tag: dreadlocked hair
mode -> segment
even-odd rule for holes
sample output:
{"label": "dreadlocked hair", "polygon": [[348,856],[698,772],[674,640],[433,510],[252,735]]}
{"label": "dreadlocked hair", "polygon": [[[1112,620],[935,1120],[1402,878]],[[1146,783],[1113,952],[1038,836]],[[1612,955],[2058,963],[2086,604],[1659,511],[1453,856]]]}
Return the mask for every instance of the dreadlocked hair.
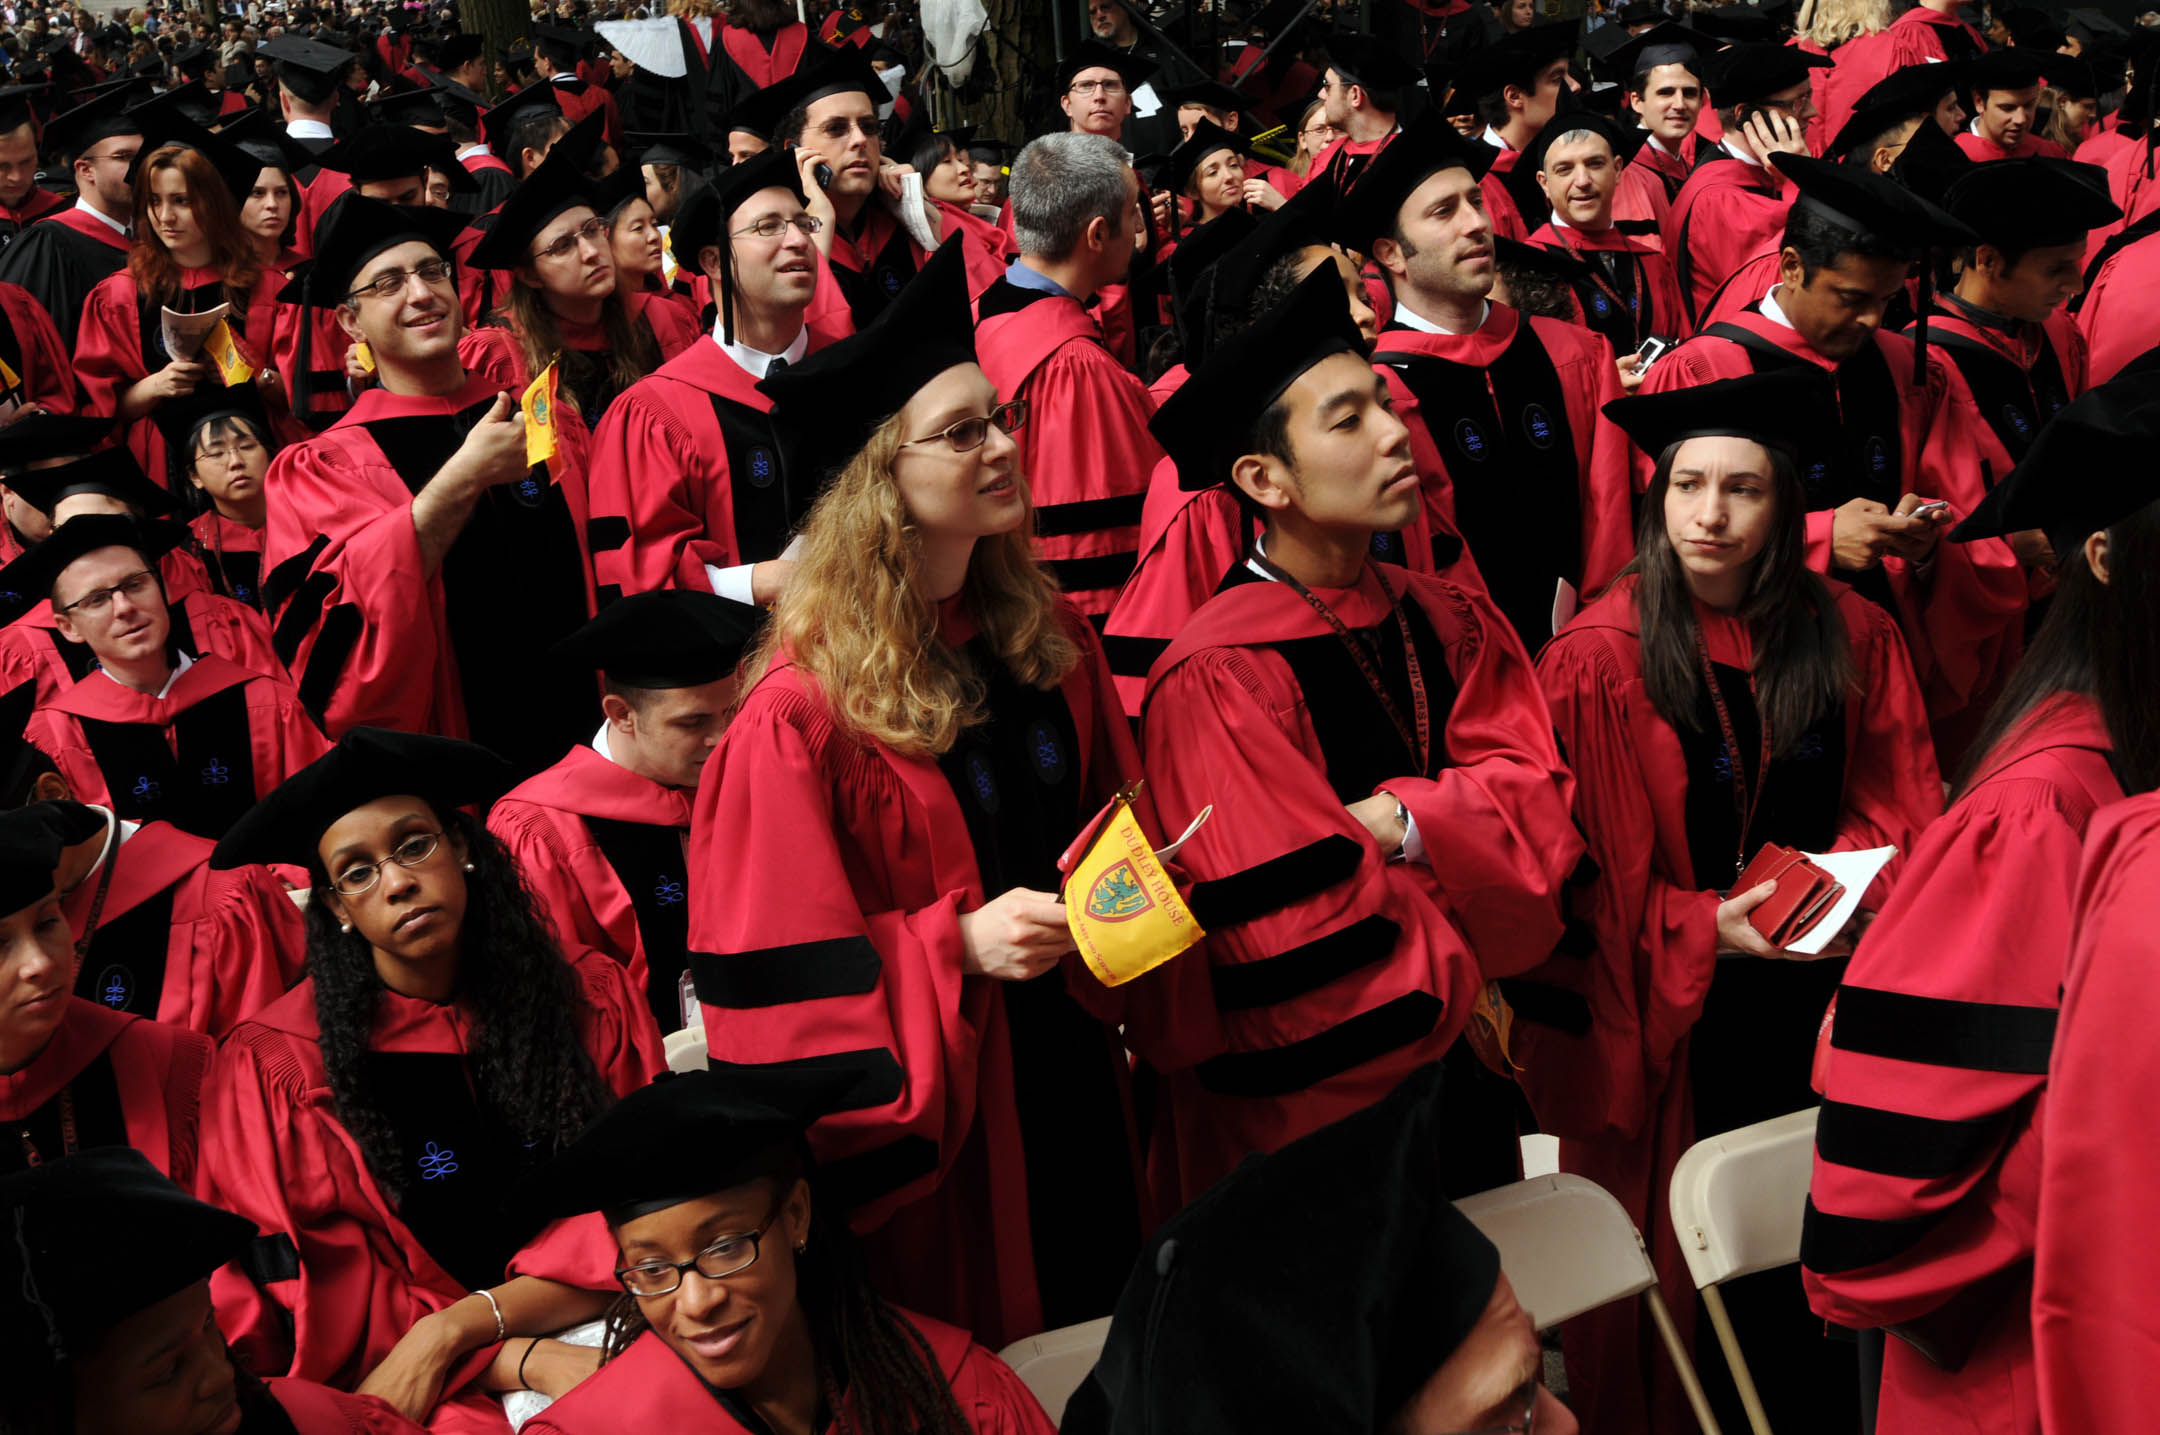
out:
{"label": "dreadlocked hair", "polygon": [[[462,839],[473,870],[465,875],[467,902],[460,935],[457,995],[477,1019],[469,1066],[482,1111],[548,1156],[560,1151],[610,1103],[609,1094],[586,1052],[573,1019],[581,1000],[574,973],[542,920],[513,860],[497,839],[468,814],[430,802],[446,833]],[[375,1100],[364,1057],[383,988],[364,937],[341,931],[328,902],[316,901],[307,910],[307,968],[313,983],[321,1049],[338,1119],[356,1138],[371,1173],[394,1201],[407,1187],[397,1136]],[[333,890],[319,857],[311,852],[307,864],[317,892]]]}
{"label": "dreadlocked hair", "polygon": [[[972,1429],[955,1398],[925,1335],[905,1314],[886,1302],[871,1285],[857,1246],[842,1220],[820,1223],[817,1237],[794,1257],[797,1298],[809,1328],[822,1398],[833,1419],[832,1435],[972,1435]],[[626,1293],[618,1296],[606,1314],[601,1363],[613,1361],[650,1328],[638,1299]],[[806,1159],[801,1151],[781,1151],[770,1172],[752,1179],[765,1183],[782,1200],[806,1177]]]}

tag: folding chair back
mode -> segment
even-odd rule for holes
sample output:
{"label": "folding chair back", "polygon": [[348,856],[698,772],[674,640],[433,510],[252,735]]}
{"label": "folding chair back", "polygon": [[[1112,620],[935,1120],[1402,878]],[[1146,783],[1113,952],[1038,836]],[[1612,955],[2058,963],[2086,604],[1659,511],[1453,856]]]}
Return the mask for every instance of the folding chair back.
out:
{"label": "folding chair back", "polygon": [[1041,1404],[1053,1423],[1061,1421],[1066,1405],[1094,1367],[1100,1355],[1111,1326],[1111,1317],[1103,1318],[1044,1332],[1014,1343],[1000,1352],[1000,1357],[1017,1374]]}
{"label": "folding chair back", "polygon": [[664,1040],[664,1054],[669,1071],[680,1073],[706,1069],[709,1064],[706,1032],[700,1023],[669,1034]]}

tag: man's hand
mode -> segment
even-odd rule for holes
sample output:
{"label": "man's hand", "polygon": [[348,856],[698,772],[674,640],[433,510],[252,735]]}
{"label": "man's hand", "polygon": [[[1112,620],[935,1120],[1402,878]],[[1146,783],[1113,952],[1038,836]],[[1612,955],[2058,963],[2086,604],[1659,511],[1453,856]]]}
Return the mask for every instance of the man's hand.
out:
{"label": "man's hand", "polygon": [[1641,366],[1641,356],[1637,353],[1630,353],[1616,357],[1615,364],[1623,391],[1634,392],[1646,376]]}
{"label": "man's hand", "polygon": [[1172,196],[1167,191],[1154,191],[1150,196],[1150,203],[1154,233],[1158,236],[1168,235],[1171,231]]}
{"label": "man's hand", "polygon": [[[821,157],[809,149],[799,148],[794,151],[804,196],[806,213],[820,221],[820,228],[813,238],[819,250],[829,258],[837,227],[837,216],[831,198],[817,181],[816,171],[823,163]],[[732,243],[731,238],[723,233],[719,242]]]}
{"label": "man's hand", "polygon": [[796,568],[796,560],[782,558],[757,562],[751,568],[752,601],[761,606],[768,606],[776,602],[783,593]]}
{"label": "man's hand", "polygon": [[1406,824],[1397,816],[1397,799],[1390,793],[1384,791],[1346,805],[1346,810],[1367,829],[1384,853],[1392,854],[1401,848],[1406,834]]}
{"label": "man's hand", "polygon": [[1909,519],[1894,515],[1882,503],[1866,499],[1854,499],[1834,510],[1831,535],[1833,567],[1847,571],[1863,571],[1877,567],[1883,556],[1893,548],[1892,536],[1909,532],[1927,521]]}
{"label": "man's hand", "polygon": [[891,200],[897,202],[903,197],[905,176],[915,173],[913,166],[886,159],[881,162],[878,178],[878,184],[883,193]]}
{"label": "man's hand", "polygon": [[450,461],[472,477],[477,487],[490,487],[522,480],[532,469],[526,458],[524,415],[506,393],[499,394],[488,412],[468,434]]}
{"label": "man's hand", "polygon": [[1904,520],[1904,526],[1886,533],[1890,552],[1910,562],[1924,562],[1931,556],[1944,531],[1953,521],[1953,514],[1947,506],[1939,506],[1918,512],[1925,501],[1918,494],[1906,493],[1901,499],[1895,512],[1897,517]]}
{"label": "man's hand", "polygon": [[1805,156],[1809,153],[1805,136],[1805,127],[1788,111],[1773,107],[1764,107],[1749,116],[1742,124],[1742,132],[1757,155],[1767,163],[1769,155],[1777,152]]}
{"label": "man's hand", "polygon": [[2042,529],[2015,531],[2008,539],[2015,557],[2023,569],[2044,571],[2055,567],[2056,554]]}

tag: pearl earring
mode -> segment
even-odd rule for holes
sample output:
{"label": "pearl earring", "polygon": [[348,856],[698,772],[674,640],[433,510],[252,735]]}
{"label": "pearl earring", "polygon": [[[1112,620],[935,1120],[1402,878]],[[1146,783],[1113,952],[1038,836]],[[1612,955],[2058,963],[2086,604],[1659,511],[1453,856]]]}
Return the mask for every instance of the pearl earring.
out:
{"label": "pearl earring", "polygon": [[463,864],[463,870],[469,873],[475,871],[475,866],[472,862],[468,861]]}
{"label": "pearl earring", "polygon": [[342,933],[349,934],[354,930],[351,922],[341,923],[340,929]]}

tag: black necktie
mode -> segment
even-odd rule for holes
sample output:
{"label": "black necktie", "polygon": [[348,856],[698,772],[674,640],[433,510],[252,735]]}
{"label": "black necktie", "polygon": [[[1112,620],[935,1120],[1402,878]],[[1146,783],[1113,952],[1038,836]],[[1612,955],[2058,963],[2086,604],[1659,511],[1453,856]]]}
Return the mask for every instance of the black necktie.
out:
{"label": "black necktie", "polygon": [[783,357],[776,357],[770,360],[765,376],[768,378],[776,376],[784,372],[788,367],[788,361]]}

